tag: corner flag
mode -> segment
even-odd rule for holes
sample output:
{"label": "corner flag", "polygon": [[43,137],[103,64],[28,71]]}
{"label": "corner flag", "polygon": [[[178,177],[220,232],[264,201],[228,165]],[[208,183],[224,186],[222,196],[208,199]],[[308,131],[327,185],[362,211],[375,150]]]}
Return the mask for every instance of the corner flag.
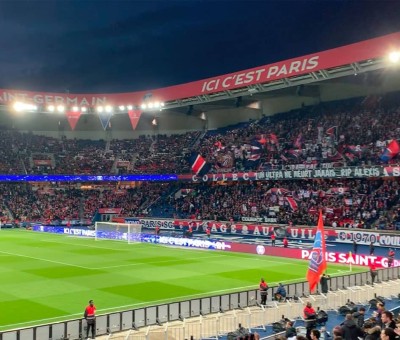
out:
{"label": "corner flag", "polygon": [[320,211],[317,229],[314,242],[312,251],[310,257],[309,268],[306,277],[309,284],[311,294],[317,285],[320,279],[320,277],[326,269],[326,260],[325,256],[326,252],[325,239],[323,221],[322,215],[322,211]]}

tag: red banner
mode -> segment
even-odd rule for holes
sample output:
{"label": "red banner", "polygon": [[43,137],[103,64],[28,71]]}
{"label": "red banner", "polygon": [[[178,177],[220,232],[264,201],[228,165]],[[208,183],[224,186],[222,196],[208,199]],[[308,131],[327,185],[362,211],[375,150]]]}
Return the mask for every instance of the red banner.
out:
{"label": "red banner", "polygon": [[132,127],[133,130],[135,130],[137,126],[142,112],[139,110],[129,110],[128,113],[129,117]]}
{"label": "red banner", "polygon": [[75,130],[75,128],[80,117],[81,113],[82,112],[67,111],[66,116],[72,130]]}
{"label": "red banner", "polygon": [[0,93],[0,104],[7,104],[19,101],[40,105],[59,104],[70,106],[125,105],[132,105],[139,106],[147,100],[163,102],[229,90],[255,84],[264,83],[320,70],[371,59],[384,57],[394,49],[399,49],[400,32],[380,37],[312,54],[228,74],[184,84],[148,91],[114,94],[79,94],[49,93],[2,89]]}
{"label": "red banner", "polygon": [[120,214],[122,210],[122,208],[101,208],[97,211],[101,214]]}
{"label": "red banner", "polygon": [[47,166],[51,166],[51,160],[33,160],[34,165],[37,166],[43,166],[43,165]]}

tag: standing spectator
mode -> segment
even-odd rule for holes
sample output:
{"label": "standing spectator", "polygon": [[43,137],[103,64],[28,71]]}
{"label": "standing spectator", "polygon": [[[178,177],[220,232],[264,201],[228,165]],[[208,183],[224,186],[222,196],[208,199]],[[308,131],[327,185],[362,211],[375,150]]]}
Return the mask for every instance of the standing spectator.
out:
{"label": "standing spectator", "polygon": [[369,251],[371,256],[374,255],[375,249],[373,242],[371,242],[369,246]]}
{"label": "standing spectator", "polygon": [[382,324],[382,329],[390,328],[394,329],[396,328],[396,324],[394,320],[393,319],[393,313],[389,311],[384,311],[381,316]]}
{"label": "standing spectator", "polygon": [[289,244],[288,241],[287,237],[284,237],[283,242],[283,247],[286,248],[287,248]]}
{"label": "standing spectator", "polygon": [[313,307],[312,306],[311,302],[307,302],[307,304],[303,311],[304,315],[304,318],[306,326],[306,335],[307,339],[311,340],[311,330],[314,329],[314,328],[316,324],[316,313]]}
{"label": "standing spectator", "polygon": [[211,228],[207,227],[206,230],[206,234],[208,239],[212,238],[211,237]]}
{"label": "standing spectator", "polygon": [[366,311],[364,307],[360,307],[358,311],[354,313],[353,312],[353,316],[355,320],[357,325],[361,328],[365,327],[364,326],[364,322],[365,312]]}
{"label": "standing spectator", "polygon": [[392,267],[394,262],[395,252],[392,248],[390,248],[388,254],[388,267]]}
{"label": "standing spectator", "polygon": [[370,268],[371,284],[373,287],[376,278],[378,274],[376,267],[374,263],[371,263]]}
{"label": "standing spectator", "polygon": [[271,237],[271,246],[275,247],[273,246],[275,246],[276,237],[274,233],[275,232],[272,232]]}
{"label": "standing spectator", "polygon": [[355,322],[353,318],[352,314],[347,314],[345,320],[342,325],[343,337],[344,340],[358,340],[358,337],[362,337],[363,333],[361,329]]}
{"label": "standing spectator", "polygon": [[328,281],[329,281],[331,277],[325,273],[321,276],[320,280],[321,290],[321,292],[324,294],[328,293]]}
{"label": "standing spectator", "polygon": [[157,226],[155,228],[155,234],[158,235],[160,234],[160,228],[161,227]]}
{"label": "standing spectator", "polygon": [[96,308],[94,304],[93,300],[89,300],[89,305],[85,308],[84,317],[85,318],[87,323],[86,334],[86,338],[88,338],[89,340],[89,334],[91,328],[91,333],[92,337],[91,339],[95,339],[96,318]]}
{"label": "standing spectator", "polygon": [[267,293],[268,287],[268,285],[262,277],[259,285],[259,289],[261,297],[261,305],[266,305]]}

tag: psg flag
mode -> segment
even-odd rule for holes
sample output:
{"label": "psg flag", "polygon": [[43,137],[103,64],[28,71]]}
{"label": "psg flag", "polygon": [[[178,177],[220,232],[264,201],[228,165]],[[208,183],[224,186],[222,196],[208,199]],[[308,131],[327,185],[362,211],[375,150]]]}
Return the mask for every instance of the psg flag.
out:
{"label": "psg flag", "polygon": [[189,162],[192,170],[196,175],[201,176],[205,175],[206,174],[210,171],[211,167],[201,155],[197,153],[192,153],[189,159]]}
{"label": "psg flag", "polygon": [[310,293],[312,293],[316,287],[319,281],[321,276],[326,269],[326,260],[325,256],[326,254],[326,250],[324,234],[324,228],[323,224],[322,211],[320,211],[319,216],[318,224],[313,247],[310,258],[309,266],[306,278],[309,283]]}
{"label": "psg flag", "polygon": [[380,157],[380,158],[383,162],[387,162],[393,158],[399,153],[400,149],[400,147],[397,141],[398,140],[392,140],[385,149],[383,153]]}

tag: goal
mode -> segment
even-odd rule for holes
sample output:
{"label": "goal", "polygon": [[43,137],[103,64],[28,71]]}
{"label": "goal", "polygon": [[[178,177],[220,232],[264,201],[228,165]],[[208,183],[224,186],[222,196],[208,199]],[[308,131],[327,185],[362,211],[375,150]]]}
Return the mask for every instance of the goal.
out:
{"label": "goal", "polygon": [[124,241],[130,243],[141,242],[141,237],[142,225],[138,223],[133,224],[125,223],[100,222],[99,222],[95,222],[95,240],[117,240]]}

